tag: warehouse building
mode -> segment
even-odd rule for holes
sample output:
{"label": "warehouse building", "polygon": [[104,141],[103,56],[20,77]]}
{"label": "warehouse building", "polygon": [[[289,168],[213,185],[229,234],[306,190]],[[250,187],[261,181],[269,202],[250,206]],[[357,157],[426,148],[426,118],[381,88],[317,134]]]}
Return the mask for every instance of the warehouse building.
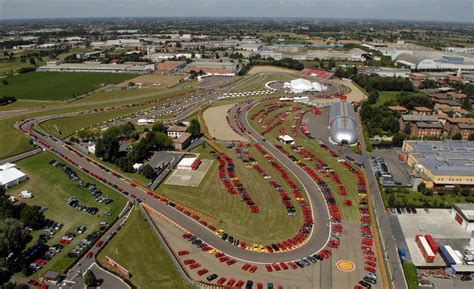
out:
{"label": "warehouse building", "polygon": [[333,103],[330,108],[329,119],[329,123],[330,135],[329,139],[332,143],[339,144],[346,144],[353,145],[357,144],[358,140],[357,131],[357,123],[355,113],[353,108],[351,104],[344,101]]}
{"label": "warehouse building", "polygon": [[405,141],[403,145],[403,150],[407,156],[406,160],[409,167],[413,172],[421,176],[422,180],[428,188],[454,188],[455,185],[470,187],[474,187],[474,176],[473,172],[474,164],[474,142],[458,141],[447,140],[449,141]]}
{"label": "warehouse building", "polygon": [[395,64],[414,70],[456,70],[460,69],[467,70],[474,70],[474,60],[470,58],[466,59],[463,57],[447,55],[435,55],[434,53],[430,53],[423,51],[421,52],[402,52],[391,59],[395,62]]}

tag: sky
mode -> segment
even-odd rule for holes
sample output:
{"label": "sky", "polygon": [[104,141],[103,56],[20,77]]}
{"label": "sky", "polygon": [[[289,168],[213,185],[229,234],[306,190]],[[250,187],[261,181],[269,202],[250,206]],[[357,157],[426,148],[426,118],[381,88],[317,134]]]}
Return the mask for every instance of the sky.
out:
{"label": "sky", "polygon": [[326,18],[390,19],[465,22],[474,23],[474,0],[0,0],[0,19],[55,18],[86,17],[303,17]]}

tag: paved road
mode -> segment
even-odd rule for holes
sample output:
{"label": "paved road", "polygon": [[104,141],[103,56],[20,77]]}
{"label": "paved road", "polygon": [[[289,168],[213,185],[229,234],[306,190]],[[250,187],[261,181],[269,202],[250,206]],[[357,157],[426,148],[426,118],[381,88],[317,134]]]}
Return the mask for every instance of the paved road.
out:
{"label": "paved road", "polygon": [[[120,214],[117,221],[98,239],[96,243],[100,241],[103,243],[100,247],[94,246],[91,247],[88,252],[93,252],[93,257],[88,259],[87,254],[77,261],[75,265],[69,269],[64,280],[59,287],[64,288],[84,288],[83,275],[88,269],[93,268],[94,274],[98,271],[104,271],[95,264],[95,257],[99,252],[112,238],[120,229],[128,217],[132,207],[131,204],[127,204]],[[105,273],[100,275],[105,277],[103,282],[111,284],[104,284],[103,288],[129,288],[128,285],[124,284],[121,279],[108,272],[106,277]]]}
{"label": "paved road", "polygon": [[0,164],[8,163],[12,163],[29,157],[37,154],[43,151],[39,148],[36,149],[33,149],[29,151],[16,155],[0,160]]}
{"label": "paved road", "polygon": [[[58,117],[59,116],[40,117],[35,120],[27,120],[19,125],[19,129],[31,136],[42,147],[49,150],[63,158],[67,158],[73,165],[106,183],[117,186],[128,193],[127,197],[132,201],[138,198],[168,218],[215,248],[237,259],[260,263],[286,262],[297,260],[319,251],[325,246],[329,237],[329,214],[321,193],[312,179],[298,166],[292,162],[272,146],[267,143],[260,138],[257,140],[272,153],[300,179],[309,193],[309,197],[312,205],[315,222],[315,228],[307,244],[291,251],[273,254],[244,250],[234,246],[227,242],[222,240],[211,231],[186,215],[147,194],[144,188],[134,187],[131,183],[94,162],[86,156],[79,152],[73,151],[72,147],[57,139],[33,129],[33,126],[39,122]],[[253,135],[257,136],[255,131]]]}
{"label": "paved road", "polygon": [[[374,173],[370,164],[370,153],[366,152],[360,119],[358,119],[359,127],[358,133],[361,146],[362,155],[356,154],[350,150],[340,146],[335,145],[328,141],[327,136],[319,133],[320,131],[314,126],[309,125],[308,128],[311,134],[315,136],[321,141],[342,155],[352,157],[355,161],[364,163],[365,167],[364,170],[367,176],[369,189],[370,188],[373,207],[379,231],[381,238],[382,246],[388,266],[389,275],[391,278],[392,287],[396,289],[403,289],[408,288],[406,282],[401,263],[398,254],[396,243],[394,239],[392,230],[385,209],[378,184]],[[305,117],[314,117],[313,115],[309,114]]]}
{"label": "paved road", "polygon": [[260,101],[256,100],[240,105],[235,106],[230,109],[230,113],[229,120],[232,127],[238,131],[238,122],[246,129],[241,133],[250,140],[261,145],[267,151],[298,179],[303,186],[308,196],[309,202],[312,208],[314,223],[314,227],[308,242],[303,246],[306,256],[314,253],[325,247],[330,237],[330,225],[329,220],[330,218],[328,208],[323,195],[315,181],[298,165],[292,161],[269,142],[268,142],[252,127],[248,121],[248,113],[250,109]]}

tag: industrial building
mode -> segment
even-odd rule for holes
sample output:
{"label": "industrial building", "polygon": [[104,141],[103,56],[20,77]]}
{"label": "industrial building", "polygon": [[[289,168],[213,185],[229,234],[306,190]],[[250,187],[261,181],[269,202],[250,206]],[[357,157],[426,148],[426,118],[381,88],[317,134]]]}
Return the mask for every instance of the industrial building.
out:
{"label": "industrial building", "polygon": [[442,55],[437,55],[432,53],[420,52],[415,52],[411,53],[407,52],[402,52],[391,59],[395,62],[395,64],[415,70],[456,70],[460,69],[467,70],[474,70],[474,60],[470,58],[465,58],[460,56]]}
{"label": "industrial building", "polygon": [[471,187],[474,185],[474,176],[473,172],[474,164],[474,142],[458,141],[447,140],[449,141],[405,141],[403,145],[403,150],[407,155],[406,159],[408,165],[414,173],[421,176],[422,180],[428,188],[438,187],[443,187],[452,188],[456,185]]}
{"label": "industrial building", "polygon": [[339,144],[346,144],[353,145],[357,144],[358,140],[357,131],[357,123],[355,114],[354,109],[351,104],[344,101],[340,102],[336,102],[331,105],[329,115],[329,124],[330,134],[329,139],[332,143]]}

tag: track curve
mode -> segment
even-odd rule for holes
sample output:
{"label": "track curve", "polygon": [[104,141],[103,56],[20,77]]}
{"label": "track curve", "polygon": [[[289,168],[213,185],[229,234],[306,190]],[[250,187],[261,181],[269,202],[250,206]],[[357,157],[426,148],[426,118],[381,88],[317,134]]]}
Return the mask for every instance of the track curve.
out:
{"label": "track curve", "polygon": [[87,173],[106,184],[111,184],[127,192],[127,197],[131,202],[138,198],[149,206],[216,249],[235,259],[257,263],[270,263],[295,261],[313,254],[323,249],[326,245],[330,237],[330,230],[329,213],[322,194],[314,180],[303,170],[261,137],[248,123],[246,113],[257,103],[253,102],[246,105],[234,107],[230,113],[237,113],[241,122],[249,132],[246,137],[260,144],[294,175],[296,176],[304,187],[311,205],[315,224],[307,242],[300,247],[285,252],[271,253],[265,253],[240,249],[223,240],[212,231],[170,206],[148,195],[146,190],[136,186],[110,169],[98,165],[85,155],[72,149],[71,147],[60,140],[35,129],[35,125],[48,120],[73,115],[72,113],[59,116],[46,116],[33,119],[29,119],[15,125],[20,130],[35,140],[37,144],[45,150],[49,150],[82,171]]}

